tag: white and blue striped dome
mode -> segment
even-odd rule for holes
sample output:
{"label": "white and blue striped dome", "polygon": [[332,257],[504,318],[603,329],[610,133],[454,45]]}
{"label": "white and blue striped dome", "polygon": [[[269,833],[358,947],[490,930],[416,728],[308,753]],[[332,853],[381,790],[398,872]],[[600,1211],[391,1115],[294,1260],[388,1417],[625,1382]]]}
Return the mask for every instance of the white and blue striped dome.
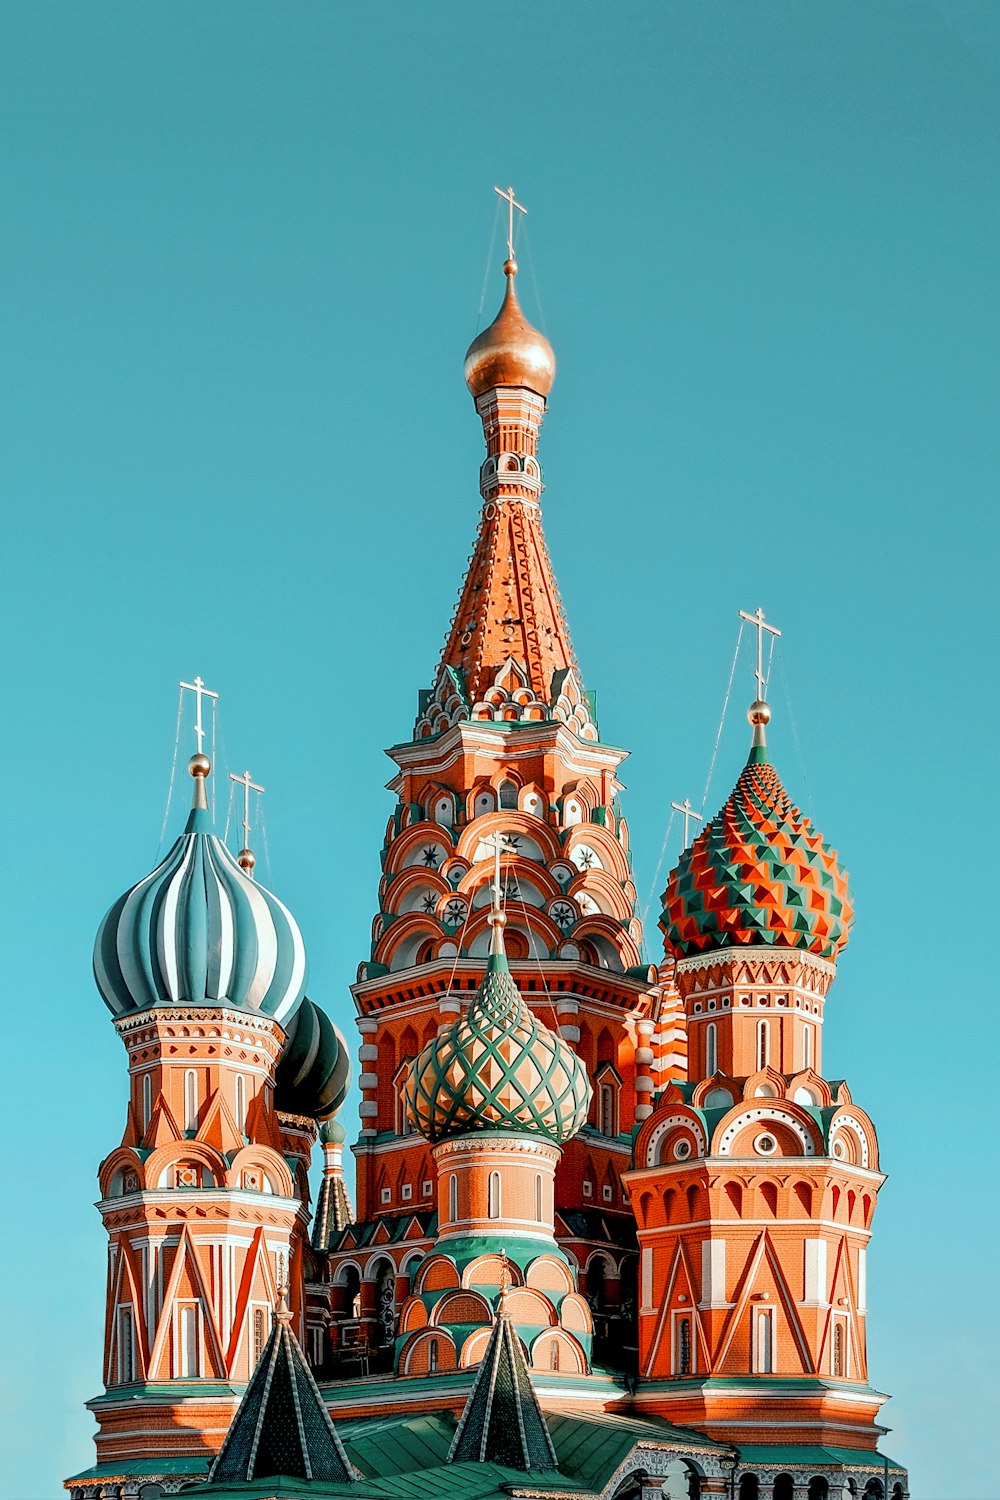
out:
{"label": "white and blue striped dome", "polygon": [[307,981],[307,963],[303,940],[296,922],[284,905],[245,873],[223,842],[212,833],[203,780],[208,761],[197,769],[195,803],[183,833],[157,868],[115,902],[101,924],[94,949],[94,975],[102,996],[115,1018],[159,1006],[216,1005],[269,1016],[286,1026],[302,1001]]}

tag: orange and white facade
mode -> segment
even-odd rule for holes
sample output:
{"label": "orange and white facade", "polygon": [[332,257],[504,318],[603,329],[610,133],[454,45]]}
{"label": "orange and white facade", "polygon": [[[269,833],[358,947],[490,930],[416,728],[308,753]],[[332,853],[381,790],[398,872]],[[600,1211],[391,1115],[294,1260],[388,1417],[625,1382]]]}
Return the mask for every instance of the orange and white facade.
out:
{"label": "orange and white facade", "polygon": [[688,1033],[689,1078],[666,1087],[635,1139],[635,1167],[626,1175],[640,1243],[639,1374],[636,1406],[740,1446],[777,1444],[875,1449],[881,1430],[874,1421],[884,1398],[867,1385],[867,1254],[876,1197],[882,1183],[875,1130],[843,1081],[828,1082],[822,1075],[822,1036],[826,998],[853,913],[845,878],[833,854],[792,804],[767,760],[763,732],[766,704],[750,710],[757,728],[750,761],[728,803],[685,854],[666,891],[663,924]]}

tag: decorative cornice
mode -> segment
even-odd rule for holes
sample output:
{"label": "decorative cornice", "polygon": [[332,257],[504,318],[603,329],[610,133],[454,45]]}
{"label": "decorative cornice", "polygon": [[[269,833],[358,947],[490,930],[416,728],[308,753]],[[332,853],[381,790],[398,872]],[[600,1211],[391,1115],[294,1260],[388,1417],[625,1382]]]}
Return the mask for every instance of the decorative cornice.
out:
{"label": "decorative cornice", "polygon": [[232,1025],[243,1032],[250,1030],[273,1036],[284,1030],[279,1022],[272,1017],[256,1012],[247,1012],[224,1006],[170,1005],[146,1009],[115,1018],[113,1024],[123,1039],[131,1032],[145,1026],[170,1022],[188,1024],[194,1022]]}
{"label": "decorative cornice", "polygon": [[831,978],[836,974],[836,963],[805,950],[776,946],[732,946],[676,959],[676,971],[678,975],[718,967],[724,967],[743,962],[789,962],[799,964]]}
{"label": "decorative cornice", "polygon": [[534,1157],[543,1156],[556,1163],[561,1155],[561,1148],[541,1138],[516,1133],[486,1132],[478,1132],[446,1139],[433,1146],[432,1154],[437,1161],[451,1156],[466,1155],[480,1150],[521,1154]]}

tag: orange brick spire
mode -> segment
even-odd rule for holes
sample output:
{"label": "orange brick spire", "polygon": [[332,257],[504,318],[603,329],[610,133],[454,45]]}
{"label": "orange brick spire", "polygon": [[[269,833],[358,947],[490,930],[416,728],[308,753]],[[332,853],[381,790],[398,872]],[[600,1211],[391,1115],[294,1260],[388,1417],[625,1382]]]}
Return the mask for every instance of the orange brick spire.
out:
{"label": "orange brick spire", "polygon": [[415,738],[436,734],[463,718],[505,721],[564,720],[584,739],[597,740],[597,732],[582,686],[540,522],[541,472],[537,457],[538,435],[555,372],[555,358],[549,342],[524,317],[515,292],[516,261],[506,260],[507,291],[496,320],[474,340],[466,356],[465,376],[484,427],[487,455],[479,474],[484,504],[476,543],[431,694],[422,706]]}

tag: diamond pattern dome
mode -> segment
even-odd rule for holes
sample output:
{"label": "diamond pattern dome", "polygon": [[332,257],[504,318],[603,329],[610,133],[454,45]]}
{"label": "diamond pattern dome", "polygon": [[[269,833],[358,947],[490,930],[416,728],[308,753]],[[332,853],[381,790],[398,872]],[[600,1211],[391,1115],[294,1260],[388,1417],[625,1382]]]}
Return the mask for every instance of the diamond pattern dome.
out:
{"label": "diamond pattern dome", "polygon": [[538,1134],[559,1145],[577,1133],[586,1121],[592,1090],[582,1062],[567,1044],[532,1015],[514,983],[504,954],[490,954],[487,971],[467,1014],[429,1043],[414,1060],[406,1087],[406,1104],[416,1128],[432,1142],[481,1130],[505,1130]]}
{"label": "diamond pattern dome", "polygon": [[738,946],[774,946],[808,951],[833,960],[847,941],[854,912],[846,875],[835,852],[791,801],[763,748],[755,748],[726,804],[685,851],[667,883],[660,924],[669,950],[678,957]]}

